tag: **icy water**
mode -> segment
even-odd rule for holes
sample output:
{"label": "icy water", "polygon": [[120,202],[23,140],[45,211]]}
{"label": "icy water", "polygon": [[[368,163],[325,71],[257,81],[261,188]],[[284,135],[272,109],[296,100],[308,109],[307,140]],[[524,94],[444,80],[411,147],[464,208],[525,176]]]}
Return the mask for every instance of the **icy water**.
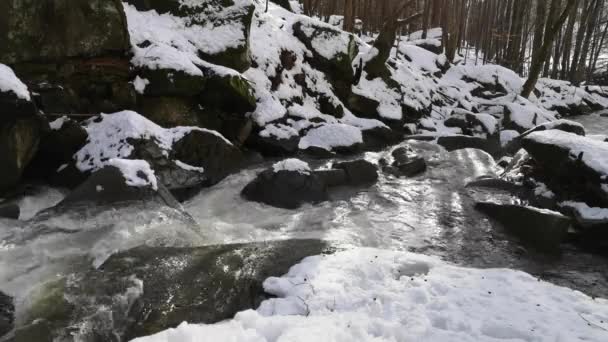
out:
{"label": "icy water", "polygon": [[608,110],[606,111],[597,112],[589,115],[575,117],[570,119],[578,122],[584,125],[588,134],[599,134],[608,135],[608,117],[601,115],[608,115]]}
{"label": "icy water", "polygon": [[[407,143],[429,161],[429,169],[424,175],[410,179],[399,179],[383,175],[374,187],[361,189],[342,189],[332,193],[332,201],[291,211],[245,201],[239,197],[240,190],[269,164],[243,171],[204,191],[183,205],[190,217],[176,210],[144,207],[119,208],[110,210],[83,208],[79,211],[61,214],[50,212],[25,222],[0,220],[0,289],[18,298],[18,303],[26,303],[27,293],[36,284],[91,265],[99,265],[112,253],[142,244],[157,246],[192,246],[298,238],[320,238],[330,241],[337,247],[361,246],[410,251],[437,256],[460,265],[478,267],[503,267],[524,270],[546,280],[580,290],[594,296],[608,297],[608,259],[581,251],[577,247],[565,244],[560,255],[539,254],[522,246],[521,242],[472,208],[476,199],[510,198],[507,194],[464,187],[468,181],[480,176],[495,175],[498,169],[490,156],[478,150],[463,150],[449,153],[433,144],[413,141]],[[608,119],[595,114],[578,120],[584,120],[589,132],[597,135],[607,131]],[[48,198],[49,205],[57,201],[57,191],[48,190],[35,201],[28,202],[44,208],[44,198]],[[370,160],[379,160],[386,152],[368,153],[363,156]],[[327,167],[331,163],[317,162],[316,167]]]}

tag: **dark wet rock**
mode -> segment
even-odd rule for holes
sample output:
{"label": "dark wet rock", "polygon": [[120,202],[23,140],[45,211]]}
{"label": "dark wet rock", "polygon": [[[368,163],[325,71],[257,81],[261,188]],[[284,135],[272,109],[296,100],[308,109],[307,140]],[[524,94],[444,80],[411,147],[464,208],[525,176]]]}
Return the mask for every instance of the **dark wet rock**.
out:
{"label": "dark wet rock", "polygon": [[385,147],[399,143],[402,139],[402,134],[390,128],[386,127],[378,127],[366,130],[362,130],[364,150],[375,151],[380,150]]}
{"label": "dark wet rock", "polygon": [[408,177],[413,177],[423,173],[427,170],[427,164],[424,158],[419,156],[414,156],[405,161],[400,162],[396,164],[391,165],[398,170],[398,175]]}
{"label": "dark wet rock", "polygon": [[227,112],[235,112],[244,114],[255,110],[257,104],[253,89],[249,81],[240,75],[214,75],[208,78],[208,85],[205,90],[201,95],[205,105],[212,105]]}
{"label": "dark wet rock", "polygon": [[332,165],[336,169],[340,169],[345,171],[347,178],[348,184],[354,186],[367,185],[374,184],[378,179],[378,171],[377,166],[370,162],[363,159],[358,160],[339,163]]}
{"label": "dark wet rock", "polygon": [[12,122],[18,119],[29,118],[35,116],[38,112],[35,104],[33,101],[24,99],[18,96],[11,91],[7,92],[0,91],[0,107],[2,110],[2,116],[0,116],[0,124],[8,122]]}
{"label": "dark wet rock", "polygon": [[496,155],[500,153],[501,149],[500,143],[497,138],[493,138],[487,139],[479,137],[475,137],[460,135],[456,135],[452,136],[442,136],[437,139],[437,143],[445,148],[449,151],[453,151],[457,150],[470,148],[479,149],[484,151],[492,155]]}
{"label": "dark wet rock", "polygon": [[377,100],[358,94],[354,93],[349,94],[348,98],[346,102],[346,106],[355,114],[360,117],[365,118],[369,118],[376,119],[380,117],[378,113],[378,108],[380,104]]}
{"label": "dark wet rock", "polygon": [[11,64],[36,60],[59,60],[69,57],[91,57],[107,55],[123,54],[130,49],[129,36],[122,4],[119,0],[93,0],[76,4],[70,1],[62,0],[51,1],[47,0],[34,1],[14,0],[3,1],[0,7],[0,22],[4,23],[0,28],[0,61]]}
{"label": "dark wet rock", "polygon": [[87,113],[110,112],[134,106],[135,97],[132,86],[129,82],[129,63],[130,43],[126,20],[122,4],[119,0],[102,1],[98,0],[89,1],[78,4],[64,0],[52,1],[48,0],[34,1],[11,0],[2,2],[0,6],[0,22],[6,24],[0,26],[0,61],[10,64],[20,78],[24,81],[35,96],[39,108],[46,113]]}
{"label": "dark wet rock", "polygon": [[[157,184],[157,189],[154,189],[152,185],[142,186],[131,186],[127,184],[127,181],[121,170],[113,166],[107,166],[100,170],[95,172],[83,183],[74,190],[62,201],[54,209],[59,209],[91,205],[102,206],[106,205],[125,204],[131,202],[153,202],[174,208],[180,208],[179,204],[162,184]],[[138,177],[141,177],[143,182],[151,182],[144,173],[138,173]]]}
{"label": "dark wet rock", "polygon": [[206,185],[213,185],[220,181],[228,175],[238,169],[244,163],[244,157],[241,151],[233,145],[217,135],[209,132],[195,130],[189,133],[176,143],[173,147],[173,157],[178,160],[192,166],[203,168],[207,180]]}
{"label": "dark wet rock", "polygon": [[261,173],[250,183],[242,190],[241,194],[245,199],[263,203],[280,208],[291,209],[296,209],[306,203],[316,203],[328,200],[327,186],[321,177],[315,173],[311,172],[306,172],[282,170],[276,172],[271,168]]}
{"label": "dark wet rock", "polygon": [[[325,242],[317,240],[289,240],[260,243],[182,248],[140,247],[113,255],[98,269],[74,275],[40,291],[41,296],[31,298],[33,303],[26,322],[46,322],[44,326],[20,328],[22,332],[29,332],[30,336],[43,335],[60,340],[78,338],[79,341],[97,341],[112,342],[125,341],[175,327],[184,321],[191,323],[214,323],[231,318],[239,311],[256,308],[267,297],[262,286],[264,280],[272,276],[280,276],[286,273],[290,267],[308,256],[332,252]],[[85,322],[94,329],[73,329]],[[46,339],[38,340],[16,339],[15,342],[47,341]]]}
{"label": "dark wet rock", "polygon": [[0,291],[0,338],[6,334],[13,329],[15,309],[13,301],[13,298]]}
{"label": "dark wet rock", "polygon": [[349,179],[345,170],[343,169],[331,169],[327,170],[317,170],[313,172],[321,179],[324,184],[328,187],[344,186],[348,184]]}
{"label": "dark wet rock", "polygon": [[25,169],[34,157],[38,149],[41,135],[47,124],[43,117],[33,117],[26,119],[21,119],[8,123],[0,124],[0,166],[0,192],[7,190],[17,185],[21,179]]}
{"label": "dark wet rock", "polygon": [[594,149],[599,149],[599,153],[605,149],[602,143],[588,138],[565,132],[554,130],[553,131],[537,132],[530,134],[522,140],[522,146],[536,162],[536,172],[543,176],[543,182],[553,191],[563,198],[574,199],[579,199],[595,206],[608,207],[608,188],[604,171],[596,168],[593,161],[589,161],[592,156],[587,156],[583,153],[574,154],[575,151],[579,151],[582,145]]}
{"label": "dark wet rock", "polygon": [[601,112],[600,117],[608,117],[608,113],[602,113]]}
{"label": "dark wet rock", "polygon": [[[313,22],[303,20],[295,23],[293,26],[294,35],[312,52],[313,56],[309,60],[310,64],[316,68],[324,72],[334,87],[339,97],[345,99],[351,92],[351,86],[354,82],[355,74],[352,67],[352,64],[358,53],[358,48],[355,40],[355,36],[342,31],[325,26],[318,25]],[[322,51],[317,51],[314,44],[315,40],[336,40],[336,44],[340,44],[344,39],[349,41],[346,51],[339,51],[336,55],[329,59],[324,56]]]}
{"label": "dark wet rock", "polygon": [[266,137],[262,136],[258,133],[251,134],[246,142],[246,146],[253,148],[266,156],[287,156],[294,155],[299,149],[300,136],[293,136],[288,139],[281,139],[271,136]]}
{"label": "dark wet rock", "polygon": [[61,118],[56,121],[53,128],[47,131],[42,135],[38,151],[30,164],[26,170],[26,176],[32,178],[48,179],[61,167],[70,163],[73,159],[73,155],[85,145],[88,138],[88,133],[79,123],[73,120]]}
{"label": "dark wet rock", "polygon": [[143,68],[137,71],[138,76],[149,81],[144,90],[144,95],[149,96],[174,96],[189,97],[198,95],[204,90],[208,79],[204,76],[192,75],[182,71],[166,69],[158,69],[154,70]]}
{"label": "dark wet rock", "polygon": [[138,107],[141,114],[155,123],[166,128],[181,126],[201,126],[200,116],[205,115],[200,108],[199,101],[191,98],[166,96],[151,97],[143,96],[138,101]]}
{"label": "dark wet rock", "polygon": [[17,204],[13,203],[0,203],[0,218],[19,219],[20,213],[20,208]]}
{"label": "dark wet rock", "polygon": [[520,238],[523,243],[543,251],[554,251],[558,250],[560,245],[566,238],[571,222],[569,218],[556,212],[547,211],[535,208],[509,204],[500,204],[488,202],[480,202],[475,204],[475,208],[501,223],[507,230]]}
{"label": "dark wet rock", "polygon": [[426,171],[427,167],[427,164],[424,158],[419,156],[408,146],[401,146],[392,151],[391,154],[393,161],[389,166],[388,161],[386,161],[382,171],[393,175],[397,177],[405,176],[406,177],[413,177]]}

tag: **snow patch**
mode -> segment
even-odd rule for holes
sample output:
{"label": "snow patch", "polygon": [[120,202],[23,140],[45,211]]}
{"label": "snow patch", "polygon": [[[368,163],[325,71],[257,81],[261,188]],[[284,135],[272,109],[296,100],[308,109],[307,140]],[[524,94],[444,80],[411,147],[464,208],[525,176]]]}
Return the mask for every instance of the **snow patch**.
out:
{"label": "snow patch", "polygon": [[267,279],[264,284],[265,291],[279,297],[264,301],[256,311],[250,310],[239,313],[231,320],[211,325],[197,325],[184,323],[178,327],[147,337],[138,338],[132,342],[176,342],[205,340],[224,341],[370,341],[457,341],[468,342],[505,340],[516,341],[605,341],[608,327],[608,300],[593,299],[581,293],[547,283],[525,273],[506,269],[475,269],[453,266],[435,258],[415,254],[367,248],[356,248],[331,255],[309,257],[293,267],[284,277]]}
{"label": "snow patch", "polygon": [[153,190],[158,191],[158,184],[154,173],[149,163],[143,160],[132,160],[115,158],[108,161],[108,165],[118,168],[122,173],[126,181],[127,185],[135,187],[146,187],[150,186]]}
{"label": "snow patch", "polygon": [[327,124],[309,131],[300,141],[299,148],[303,150],[312,147],[318,147],[330,151],[337,147],[349,147],[358,144],[363,143],[363,138],[361,130],[352,126],[344,124]]}
{"label": "snow patch", "polygon": [[31,99],[29,91],[26,85],[17,77],[12,69],[6,65],[0,63],[0,92],[12,92],[19,98],[23,100],[30,101]]}
{"label": "snow patch", "polygon": [[310,174],[311,170],[309,164],[301,160],[292,158],[291,159],[287,159],[274,164],[273,167],[273,171],[276,173],[282,171],[293,171],[298,172],[304,174]]}

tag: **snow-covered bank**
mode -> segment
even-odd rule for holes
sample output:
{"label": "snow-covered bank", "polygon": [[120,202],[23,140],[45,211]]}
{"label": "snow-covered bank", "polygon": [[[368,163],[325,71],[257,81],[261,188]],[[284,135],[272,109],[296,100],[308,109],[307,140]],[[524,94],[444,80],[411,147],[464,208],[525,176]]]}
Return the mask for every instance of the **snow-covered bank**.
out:
{"label": "snow-covered bank", "polygon": [[502,341],[605,341],[608,337],[608,300],[594,299],[575,291],[550,284],[522,272],[504,269],[480,270],[453,266],[433,258],[416,254],[364,248],[356,248],[331,255],[310,257],[293,267],[287,275],[279,278],[269,278],[264,284],[266,291],[278,297],[262,303],[258,309],[241,312],[232,320],[212,325],[196,325],[184,323],[178,327],[152,336],[136,339],[132,342],[182,342],[207,340],[260,342],[273,341]]}

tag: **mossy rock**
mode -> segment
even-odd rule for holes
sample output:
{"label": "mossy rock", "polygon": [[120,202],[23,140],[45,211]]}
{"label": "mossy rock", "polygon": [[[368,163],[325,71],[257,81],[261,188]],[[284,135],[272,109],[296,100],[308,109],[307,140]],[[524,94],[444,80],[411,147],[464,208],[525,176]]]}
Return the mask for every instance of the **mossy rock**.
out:
{"label": "mossy rock", "polygon": [[210,75],[207,86],[205,90],[201,95],[203,100],[206,105],[211,105],[229,112],[245,113],[254,111],[257,107],[257,103],[253,89],[249,81],[240,75],[236,74],[228,75]]}
{"label": "mossy rock", "polygon": [[7,64],[12,64],[27,61],[49,61],[60,60],[70,57],[89,57],[115,55],[126,55],[130,50],[130,43],[125,14],[120,0],[94,0],[86,1],[52,0],[5,0],[0,3],[0,50],[0,61]]}
{"label": "mossy rock", "polygon": [[41,132],[44,128],[46,123],[42,117],[35,117],[28,119],[21,119],[11,123],[0,124],[0,166],[0,191],[7,190],[17,185],[20,181],[25,168],[33,158],[38,148]]}
{"label": "mossy rock", "polygon": [[207,81],[204,76],[198,76],[189,74],[182,71],[163,69],[152,70],[150,69],[143,69],[138,72],[140,77],[149,81],[144,91],[144,95],[149,96],[177,96],[184,97],[195,96],[201,93],[205,88]]}
{"label": "mossy rock", "polygon": [[142,11],[154,10],[161,14],[167,13],[178,17],[187,18],[190,24],[218,28],[224,26],[228,26],[232,28],[242,27],[243,36],[238,45],[227,45],[222,49],[215,49],[206,51],[201,48],[197,53],[207,61],[243,72],[251,67],[250,46],[250,30],[255,8],[253,3],[242,1],[235,2],[231,0],[209,0],[191,5],[179,0],[127,0],[126,3],[133,5],[137,10]]}
{"label": "mossy rock", "polygon": [[114,112],[120,110],[134,108],[136,101],[135,91],[130,83],[129,59],[125,57],[105,57],[107,58],[68,59],[55,63],[33,62],[20,63],[12,66],[15,71],[32,92],[36,94],[34,98],[40,110],[46,113],[54,114]]}
{"label": "mossy rock", "polygon": [[163,96],[161,97],[143,97],[139,99],[138,112],[155,123],[166,128],[181,126],[201,126],[198,116],[202,113],[200,106],[196,100],[189,98]]}

